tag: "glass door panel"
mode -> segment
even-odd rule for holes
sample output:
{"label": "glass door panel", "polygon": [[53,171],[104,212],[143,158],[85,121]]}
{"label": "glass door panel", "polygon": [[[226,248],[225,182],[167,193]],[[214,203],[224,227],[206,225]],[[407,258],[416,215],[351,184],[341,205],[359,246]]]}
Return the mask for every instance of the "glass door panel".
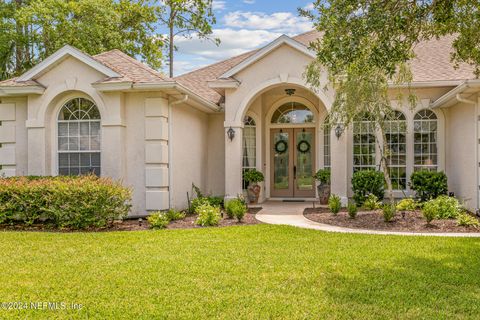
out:
{"label": "glass door panel", "polygon": [[315,197],[315,181],[313,177],[315,164],[315,148],[314,129],[308,128],[302,129],[295,129],[295,162],[294,166],[295,182],[294,196],[299,197]]}
{"label": "glass door panel", "polygon": [[290,129],[274,129],[272,132],[271,144],[272,164],[271,174],[272,178],[272,191],[271,189],[272,196],[283,197],[291,197],[293,194],[293,184],[292,167],[293,158],[291,152],[291,143],[293,139],[292,130]]}

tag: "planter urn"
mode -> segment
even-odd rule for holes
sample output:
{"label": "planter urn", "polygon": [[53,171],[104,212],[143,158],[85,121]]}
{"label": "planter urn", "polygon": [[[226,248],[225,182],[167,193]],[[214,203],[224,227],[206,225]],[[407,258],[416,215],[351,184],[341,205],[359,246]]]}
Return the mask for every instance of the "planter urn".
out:
{"label": "planter urn", "polygon": [[330,184],[324,183],[322,183],[317,186],[319,201],[321,205],[326,205],[328,204],[328,200],[330,196]]}
{"label": "planter urn", "polygon": [[251,204],[257,204],[258,202],[259,197],[261,189],[260,185],[256,184],[250,184],[247,190],[248,190],[248,197]]}

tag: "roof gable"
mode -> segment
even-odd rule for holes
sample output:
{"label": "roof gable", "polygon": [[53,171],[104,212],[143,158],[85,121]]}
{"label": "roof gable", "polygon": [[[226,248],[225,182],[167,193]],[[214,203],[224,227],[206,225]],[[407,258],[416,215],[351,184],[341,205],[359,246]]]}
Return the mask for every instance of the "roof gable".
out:
{"label": "roof gable", "polygon": [[120,77],[121,75],[93,58],[92,57],[73,47],[68,45],[66,45],[51,55],[15,80],[18,82],[21,82],[31,80],[47,72],[52,68],[65,59],[69,56],[73,57],[77,59],[103,74],[104,74],[108,77]]}
{"label": "roof gable", "polygon": [[227,78],[231,77],[254,63],[258,61],[267,55],[271,52],[283,45],[289,46],[299,51],[312,58],[315,58],[315,53],[303,44],[285,35],[282,35],[268,45],[259,50],[226,72],[222,74],[219,78]]}

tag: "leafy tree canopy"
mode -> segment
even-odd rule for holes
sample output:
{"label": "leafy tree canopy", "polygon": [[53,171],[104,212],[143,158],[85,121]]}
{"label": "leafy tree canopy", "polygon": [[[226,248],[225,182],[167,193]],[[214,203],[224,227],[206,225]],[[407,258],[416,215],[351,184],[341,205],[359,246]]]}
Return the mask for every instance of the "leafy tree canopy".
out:
{"label": "leafy tree canopy", "polygon": [[397,100],[402,102],[407,100],[412,107],[416,105],[416,97],[408,85],[413,81],[408,62],[414,57],[414,48],[419,42],[448,35],[454,37],[453,44],[452,63],[457,66],[460,62],[474,66],[476,76],[480,76],[480,1],[467,0],[315,0],[313,11],[299,9],[300,14],[311,19],[316,29],[322,33],[322,37],[310,45],[316,52],[316,58],[307,68],[305,73],[307,81],[315,88],[328,85],[324,81],[323,73],[328,73],[328,83],[335,89],[335,100],[329,114],[329,125],[340,123],[348,125],[357,119],[366,115],[379,132],[376,139],[381,151],[380,166],[383,172],[389,195],[390,201],[394,201],[388,167],[388,157],[390,153],[385,134],[385,123],[394,115],[390,102],[392,97],[389,89],[392,84],[407,84],[407,99],[403,96],[406,90],[397,90]]}
{"label": "leafy tree canopy", "polygon": [[17,0],[10,1],[0,1],[0,60],[0,78],[4,79],[20,74],[66,44],[72,45],[89,54],[95,54],[116,48],[121,50],[132,56],[136,56],[154,68],[161,67],[163,41],[161,35],[155,33],[159,7],[152,6],[145,0]]}
{"label": "leafy tree canopy", "polygon": [[[390,104],[387,92],[389,84],[409,83],[412,79],[408,65],[408,61],[413,58],[415,45],[422,41],[448,35],[454,35],[452,59],[452,64],[467,63],[474,66],[476,75],[480,75],[480,2],[467,0],[318,0],[314,4],[314,10],[309,11],[300,9],[300,13],[313,21],[315,28],[323,34],[322,38],[312,44],[312,48],[317,52],[317,58],[308,68],[306,72],[307,81],[315,87],[320,87],[322,69],[328,72],[330,82],[336,90],[337,98],[330,118],[331,122],[348,124],[357,116],[366,112],[377,114],[377,119],[381,120],[381,115],[390,111]],[[414,96],[410,95],[410,103],[414,103]]]}

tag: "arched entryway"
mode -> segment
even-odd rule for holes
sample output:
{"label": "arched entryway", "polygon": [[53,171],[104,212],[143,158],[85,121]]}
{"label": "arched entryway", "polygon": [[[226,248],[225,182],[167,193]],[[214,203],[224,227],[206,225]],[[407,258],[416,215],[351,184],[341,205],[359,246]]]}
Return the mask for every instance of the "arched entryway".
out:
{"label": "arched entryway", "polygon": [[299,100],[305,100],[296,98],[286,102],[280,102],[281,104],[273,110],[272,116],[266,118],[269,123],[269,134],[268,138],[270,142],[269,158],[270,170],[270,197],[293,198],[311,198],[315,197],[315,183],[313,176],[316,166],[317,149],[315,129],[318,121],[317,110],[312,106],[308,107],[306,101],[299,102]]}
{"label": "arched entryway", "polygon": [[316,183],[312,175],[319,169],[325,167],[330,156],[329,151],[330,138],[329,133],[322,125],[327,114],[327,110],[322,101],[312,92],[306,88],[288,84],[284,84],[269,89],[261,93],[249,104],[244,117],[243,139],[242,148],[243,172],[253,166],[264,173],[265,178],[263,198],[272,199],[311,199],[316,197]]}

